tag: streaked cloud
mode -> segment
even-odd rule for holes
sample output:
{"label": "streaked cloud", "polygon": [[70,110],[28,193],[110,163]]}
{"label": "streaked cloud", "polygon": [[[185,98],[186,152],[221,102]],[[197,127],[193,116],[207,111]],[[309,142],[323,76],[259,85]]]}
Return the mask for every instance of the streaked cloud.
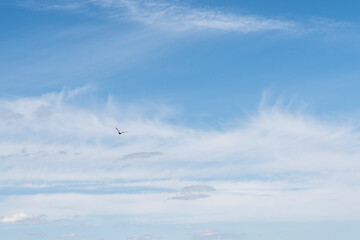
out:
{"label": "streaked cloud", "polygon": [[216,191],[214,187],[209,186],[205,185],[190,185],[192,186],[187,186],[182,189],[182,192],[181,192],[176,196],[170,198],[170,199],[181,200],[195,200],[197,199],[210,197],[210,195],[202,193],[205,192],[209,192]]}
{"label": "streaked cloud", "polygon": [[[175,125],[162,118],[162,108],[153,107],[154,114],[148,115],[148,105],[142,114],[140,107],[123,106],[112,101],[104,102],[102,108],[76,106],[76,100],[85,97],[87,93],[73,94],[67,91],[46,94],[38,98],[21,98],[14,100],[2,100],[1,111],[5,112],[12,109],[23,116],[15,125],[7,126],[7,120],[0,120],[1,127],[1,153],[3,158],[14,158],[3,170],[0,178],[4,180],[17,179],[60,179],[64,180],[114,178],[129,179],[152,178],[155,170],[157,178],[178,177],[225,177],[229,174],[240,176],[248,174],[270,175],[277,173],[307,176],[328,173],[338,174],[359,167],[356,160],[360,152],[354,151],[360,143],[357,124],[349,121],[342,122],[316,118],[301,112],[293,112],[277,107],[264,107],[231,129],[215,130],[196,129],[188,126]],[[119,158],[129,158],[139,157],[138,165],[132,171],[122,172],[111,164]],[[52,109],[53,114],[40,119],[34,114],[43,104]],[[119,137],[112,126],[122,126],[129,131],[129,134]],[[40,165],[48,169],[49,174],[37,172]],[[167,152],[160,158],[154,158],[162,152]],[[87,167],[83,168],[85,162]]]}
{"label": "streaked cloud", "polygon": [[148,240],[152,239],[151,235],[135,234],[137,235],[134,235],[130,237],[126,238],[129,240]]}
{"label": "streaked cloud", "polygon": [[220,239],[218,240],[227,239],[238,239],[242,237],[236,234],[226,233],[218,233],[214,231],[210,230],[202,230],[204,231],[200,231],[195,234],[194,235],[191,239],[196,240],[209,240]]}
{"label": "streaked cloud", "polygon": [[21,223],[34,224],[44,222],[46,217],[45,215],[32,215],[21,212],[20,213],[16,213],[12,215],[0,218],[0,223]]}
{"label": "streaked cloud", "polygon": [[128,154],[121,157],[120,159],[123,160],[129,160],[141,158],[148,158],[156,156],[161,156],[164,154],[160,152],[136,152],[134,153]]}
{"label": "streaked cloud", "polygon": [[[192,8],[172,2],[166,2],[154,1],[150,2],[146,1],[118,1],[110,1],[110,6],[118,6],[127,8],[130,19],[144,23],[148,25],[156,26],[168,29],[182,30],[193,29],[215,29],[222,30],[237,31],[246,33],[251,32],[294,28],[296,24],[289,21],[283,21],[256,16],[244,16],[205,9],[196,8]],[[97,2],[101,4],[105,2],[105,6],[109,6],[109,1],[100,1]]]}
{"label": "streaked cloud", "polygon": [[[7,119],[0,119],[0,150],[1,154],[0,185],[1,192],[11,192],[0,200],[0,209],[4,216],[1,222],[21,222],[47,214],[49,221],[77,216],[120,214],[138,217],[146,222],[147,218],[159,221],[192,222],[253,219],[292,220],[354,219],[360,216],[360,210],[355,203],[360,200],[359,186],[355,184],[359,179],[360,136],[356,119],[351,121],[311,115],[302,110],[285,108],[280,105],[261,105],[258,111],[244,118],[230,128],[224,127],[220,130],[198,128],[183,124],[176,124],[168,120],[169,111],[154,105],[149,115],[149,105],[143,110],[138,106],[125,105],[110,98],[101,104],[79,105],[92,94],[86,90],[67,90],[57,93],[49,93],[38,97],[1,100],[0,112],[13,111],[24,116],[14,125],[7,125]],[[52,110],[52,114],[40,118],[35,113],[42,105]],[[114,161],[124,157],[130,160],[136,158],[127,169]],[[119,137],[113,126],[121,126],[130,133]],[[19,190],[29,190],[35,194],[20,195]],[[174,220],[170,217],[178,214],[182,216]]]}
{"label": "streaked cloud", "polygon": [[172,197],[169,199],[180,200],[194,200],[198,199],[205,198],[209,197],[209,195],[203,194],[198,194],[190,193],[192,194],[186,193],[188,194],[184,193],[186,194],[181,194],[177,196]]}
{"label": "streaked cloud", "polygon": [[190,185],[192,186],[187,186],[183,188],[183,191],[186,192],[207,192],[216,191],[214,187],[206,185]]}
{"label": "streaked cloud", "polygon": [[254,15],[245,15],[225,12],[220,10],[212,10],[204,8],[193,8],[175,1],[151,1],[137,0],[133,1],[123,0],[98,0],[86,1],[82,0],[74,1],[60,1],[54,0],[45,2],[41,1],[28,1],[20,5],[22,6],[40,10],[73,10],[90,11],[90,6],[98,6],[101,10],[97,15],[113,18],[117,20],[129,20],[165,30],[170,31],[196,30],[207,29],[242,32],[243,33],[276,30],[295,30],[300,27],[293,21],[275,19]]}

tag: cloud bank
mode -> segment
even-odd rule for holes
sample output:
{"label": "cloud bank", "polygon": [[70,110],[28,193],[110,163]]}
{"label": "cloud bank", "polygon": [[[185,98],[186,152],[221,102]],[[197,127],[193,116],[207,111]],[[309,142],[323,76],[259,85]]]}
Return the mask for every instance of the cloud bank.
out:
{"label": "cloud bank", "polygon": [[[196,128],[188,124],[176,124],[170,121],[166,108],[156,106],[152,109],[118,103],[110,98],[102,104],[81,104],[92,96],[86,89],[66,90],[59,93],[49,93],[38,97],[28,98],[4,99],[0,101],[0,126],[0,186],[3,196],[0,200],[0,209],[4,216],[0,223],[15,223],[36,216],[47,215],[49,219],[59,219],[79,215],[106,214],[123,214],[162,221],[209,221],[255,219],[287,220],[360,219],[359,199],[360,139],[357,121],[313,116],[303,111],[291,110],[277,106],[260,107],[258,111],[221,130]],[[113,126],[119,126],[128,131],[127,135],[118,135]],[[125,168],[119,159],[124,158],[132,163]],[[19,194],[24,189],[34,194]]]}

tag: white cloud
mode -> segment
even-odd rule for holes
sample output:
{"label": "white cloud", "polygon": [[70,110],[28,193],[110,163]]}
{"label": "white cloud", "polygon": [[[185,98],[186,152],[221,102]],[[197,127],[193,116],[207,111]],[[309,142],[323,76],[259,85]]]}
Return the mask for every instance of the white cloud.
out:
{"label": "white cloud", "polygon": [[183,188],[183,191],[186,192],[208,192],[215,191],[215,188],[211,186],[205,185],[190,185],[192,186],[187,186]]}
{"label": "white cloud", "polygon": [[202,194],[186,193],[184,194],[180,194],[180,195],[169,198],[169,199],[180,200],[194,200],[204,198],[206,198],[210,196],[206,194]]}
{"label": "white cloud", "polygon": [[268,18],[255,15],[244,15],[232,13],[228,13],[218,10],[212,10],[204,8],[195,8],[173,1],[152,1],[136,0],[132,1],[126,0],[97,0],[85,1],[81,0],[75,1],[60,1],[54,0],[45,2],[28,1],[25,5],[23,2],[22,6],[40,10],[81,10],[85,11],[89,6],[94,5],[100,7],[100,15],[117,19],[126,19],[130,20],[165,30],[172,31],[211,29],[229,31],[235,31],[245,33],[274,30],[297,30],[299,27],[295,22]]}
{"label": "white cloud", "polygon": [[130,237],[128,237],[128,240],[147,240],[152,239],[151,236],[152,235],[143,235],[138,234],[134,235]]}
{"label": "white cloud", "polygon": [[4,212],[18,210],[25,212],[29,212],[33,215],[39,212],[46,212],[50,220],[61,219],[68,219],[74,216],[87,216],[91,215],[102,216],[115,215],[130,216],[134,220],[140,220],[146,223],[166,222],[181,223],[189,223],[219,221],[259,220],[280,221],[295,220],[299,221],[330,220],[354,220],[359,218],[360,208],[357,203],[360,199],[359,188],[345,188],[340,186],[316,187],[300,190],[285,190],[284,185],[292,186],[288,183],[272,183],[258,182],[256,188],[250,188],[256,185],[248,181],[241,183],[246,187],[241,188],[239,183],[233,182],[227,182],[228,191],[224,188],[218,191],[209,198],[202,198],[195,201],[181,201],[167,200],[171,193],[143,193],[131,194],[127,193],[115,194],[83,194],[67,193],[23,195],[16,195],[3,198],[0,203],[0,209]]}
{"label": "white cloud", "polygon": [[[96,106],[82,106],[79,102],[88,97],[86,91],[74,91],[70,94],[65,91],[32,98],[20,98],[13,100],[1,100],[0,112],[13,111],[23,116],[15,125],[7,125],[8,119],[0,119],[0,188],[36,191],[41,194],[17,195],[4,195],[0,201],[0,212],[9,217],[3,217],[2,222],[21,221],[32,216],[40,216],[45,213],[49,219],[60,219],[80,215],[91,215],[124,214],[163,221],[167,220],[185,222],[256,219],[277,220],[291,220],[358,219],[360,215],[359,201],[360,137],[356,121],[332,120],[309,115],[304,112],[287,110],[280,107],[260,107],[258,112],[245,118],[234,127],[221,130],[207,130],[173,123],[167,120],[167,108],[154,107],[150,110],[117,103],[112,100]],[[142,153],[125,169],[119,159],[135,153]],[[51,109],[52,114],[38,115],[34,114],[41,105]],[[115,125],[130,132],[122,137],[116,133]],[[180,200],[197,199],[193,201],[169,200],[174,197]],[[104,188],[114,194],[103,193]]]}
{"label": "white cloud", "polygon": [[72,238],[76,236],[76,234],[74,233],[66,233],[68,234],[64,234],[63,237],[66,238]]}
{"label": "white cloud", "polygon": [[210,197],[210,195],[201,193],[204,192],[210,192],[215,191],[215,188],[210,186],[204,185],[190,185],[192,186],[187,186],[183,188],[182,192],[180,193],[176,196],[170,198],[170,199],[181,200],[195,200],[197,199]]}
{"label": "white cloud", "polygon": [[25,223],[32,224],[39,223],[44,221],[46,216],[42,215],[31,215],[21,212],[20,213],[16,213],[12,215],[0,218],[0,223]]}
{"label": "white cloud", "polygon": [[[230,174],[241,176],[245,174],[265,174],[270,175],[279,173],[320,174],[339,174],[359,167],[357,160],[360,154],[357,150],[360,143],[358,129],[350,122],[329,122],[325,119],[317,119],[302,113],[294,113],[278,108],[265,108],[242,122],[237,127],[223,131],[196,129],[189,127],[170,124],[162,115],[161,109],[153,109],[150,115],[136,108],[116,104],[112,101],[106,102],[104,108],[83,108],[76,105],[76,99],[69,100],[68,93],[65,91],[58,94],[47,94],[38,98],[22,98],[11,101],[1,100],[1,111],[14,110],[23,116],[15,125],[7,126],[7,120],[0,121],[2,126],[0,140],[1,158],[8,160],[3,163],[8,167],[1,170],[0,180],[19,179],[49,179],[68,180],[114,178],[126,179],[180,177],[224,177]],[[139,154],[136,167],[123,173],[113,161],[125,157],[134,156],[134,152]],[[33,114],[39,107],[44,105],[53,110],[53,114],[40,117]],[[114,126],[120,126],[130,132],[124,136],[116,134]],[[39,165],[44,169],[48,171],[40,171]],[[144,158],[145,153],[152,158]]]}
{"label": "white cloud", "polygon": [[[283,21],[265,18],[257,16],[244,16],[232,14],[228,14],[223,12],[206,9],[196,9],[172,3],[155,1],[151,2],[143,1],[118,1],[110,1],[112,6],[125,6],[128,10],[131,18],[136,21],[142,22],[149,25],[153,25],[163,27],[169,29],[181,30],[192,29],[214,29],[245,32],[243,33],[260,31],[286,29],[295,28],[296,24],[288,21]],[[100,0],[99,2],[104,2]]]}
{"label": "white cloud", "polygon": [[27,234],[30,236],[37,237],[45,237],[46,235],[46,233],[42,232],[35,232]]}
{"label": "white cloud", "polygon": [[21,114],[15,113],[11,111],[6,111],[8,112],[1,112],[0,115],[0,119],[8,120],[15,119],[21,119],[23,116]]}
{"label": "white cloud", "polygon": [[2,223],[11,223],[20,222],[30,218],[32,217],[24,213],[18,213],[11,216],[5,217],[3,217],[0,221]]}
{"label": "white cloud", "polygon": [[225,239],[240,239],[238,238],[242,237],[236,234],[226,233],[218,233],[214,231],[210,230],[204,230],[196,233],[192,238],[194,240],[211,240],[220,239],[218,240]]}
{"label": "white cloud", "polygon": [[128,154],[121,157],[120,159],[123,160],[132,160],[142,158],[148,158],[156,156],[161,156],[164,154],[160,152],[136,152],[134,153]]}

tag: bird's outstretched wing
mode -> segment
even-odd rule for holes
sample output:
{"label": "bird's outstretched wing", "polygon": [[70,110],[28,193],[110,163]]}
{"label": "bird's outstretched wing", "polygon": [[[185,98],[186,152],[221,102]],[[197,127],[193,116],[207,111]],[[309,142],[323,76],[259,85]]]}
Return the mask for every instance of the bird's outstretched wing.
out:
{"label": "bird's outstretched wing", "polygon": [[127,133],[127,131],[125,131],[121,132],[118,128],[115,127],[115,128],[120,136],[122,134],[124,133]]}

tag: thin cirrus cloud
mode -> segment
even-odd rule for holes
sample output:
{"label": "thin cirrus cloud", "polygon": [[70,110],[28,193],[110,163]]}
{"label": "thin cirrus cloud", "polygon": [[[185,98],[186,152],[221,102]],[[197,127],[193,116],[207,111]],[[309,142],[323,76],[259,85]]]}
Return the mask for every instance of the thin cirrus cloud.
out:
{"label": "thin cirrus cloud", "polygon": [[11,215],[0,218],[0,223],[19,223],[36,224],[45,221],[46,217],[45,215],[31,215],[21,212],[20,213],[16,213]]}
{"label": "thin cirrus cloud", "polygon": [[127,238],[129,240],[148,240],[152,239],[151,235],[146,234],[148,235],[136,234]]}
{"label": "thin cirrus cloud", "polygon": [[257,16],[245,16],[224,13],[220,11],[213,11],[199,8],[197,9],[192,8],[167,2],[163,2],[155,1],[151,2],[143,1],[109,1],[101,1],[96,1],[103,6],[116,6],[125,7],[128,11],[130,19],[150,25],[158,26],[166,28],[173,27],[178,30],[197,29],[213,29],[234,31],[238,31],[246,33],[259,31],[276,30],[281,30],[294,28],[295,24],[289,21],[282,21],[273,19],[269,19]]}
{"label": "thin cirrus cloud", "polygon": [[242,236],[237,234],[225,233],[220,233],[210,230],[202,230],[204,231],[200,231],[193,235],[192,240],[213,240],[217,239],[220,240],[233,239],[237,239],[242,238]]}
{"label": "thin cirrus cloud", "polygon": [[[56,10],[77,11],[81,13],[86,13],[103,17],[108,17],[117,20],[128,20],[141,23],[146,25],[171,31],[178,31],[196,29],[207,29],[231,31],[235,31],[245,33],[274,30],[289,30],[293,31],[299,29],[298,24],[293,21],[275,19],[254,15],[245,15],[232,13],[228,13],[218,10],[211,10],[204,8],[194,8],[178,2],[166,1],[149,1],[137,0],[133,1],[123,0],[96,0],[86,1],[82,0],[74,1],[53,1],[28,1],[19,5],[38,10]],[[92,6],[96,6],[101,10],[96,13],[92,12]]]}
{"label": "thin cirrus cloud", "polygon": [[141,158],[139,159],[144,158],[150,158],[156,156],[161,156],[164,154],[161,152],[137,152],[129,154],[128,154],[121,157],[120,159],[123,160],[131,160]]}
{"label": "thin cirrus cloud", "polygon": [[182,189],[182,192],[181,192],[175,196],[170,198],[170,199],[179,200],[195,200],[197,199],[210,197],[210,195],[206,194],[203,193],[205,192],[209,192],[216,191],[214,187],[206,185],[190,185],[192,186],[187,186]]}
{"label": "thin cirrus cloud", "polygon": [[[257,191],[238,188],[236,182],[228,182],[227,185],[231,190],[221,188],[211,197],[187,201],[167,200],[171,194],[162,192],[154,193],[118,194],[85,194],[65,193],[21,195],[6,196],[0,203],[0,208],[4,213],[17,209],[32,215],[42,212],[49,216],[49,220],[70,219],[76,216],[103,216],[116,215],[129,216],[129,219],[155,223],[156,222],[188,223],[222,221],[239,221],[249,219],[276,221],[296,220],[307,221],[332,220],[336,219],[349,220],[357,219],[360,213],[360,209],[356,203],[360,200],[357,188],[347,189],[337,186],[316,187],[312,189],[300,191],[281,191],[281,189],[270,189],[270,187],[280,186],[280,184],[270,183],[257,183],[258,187]],[[243,182],[243,186],[252,184],[248,182]],[[266,195],[264,189],[268,188]]]}
{"label": "thin cirrus cloud", "polygon": [[[359,148],[360,140],[357,124],[350,121],[332,121],[318,118],[299,112],[291,112],[277,107],[263,108],[257,113],[245,119],[236,127],[222,131],[198,129],[183,125],[176,125],[166,120],[167,109],[154,107],[151,114],[140,108],[117,104],[110,100],[101,109],[77,106],[76,99],[89,97],[86,92],[73,95],[72,91],[64,91],[60,93],[49,93],[37,98],[23,98],[1,101],[0,114],[20,116],[23,118],[0,118],[1,130],[1,156],[7,168],[2,169],[1,180],[22,178],[27,179],[42,178],[46,179],[59,178],[63,180],[112,177],[127,179],[150,178],[153,171],[162,170],[157,172],[157,177],[225,177],[228,173],[238,177],[247,174],[266,174],[270,176],[275,173],[320,175],[325,172],[339,174],[359,167],[357,160],[360,152],[354,150]],[[121,158],[132,159],[137,157],[139,165],[129,172],[118,173],[117,165],[113,166],[114,161]],[[37,166],[58,170],[54,173],[50,174],[37,172]],[[117,135],[114,126],[121,126],[130,133],[126,135]],[[22,175],[12,175],[11,171],[21,172],[29,168],[33,170]],[[88,177],[87,173],[95,173]],[[62,176],[62,171],[68,172]],[[85,161],[87,167],[83,168]],[[160,154],[166,152],[165,156]]]}
{"label": "thin cirrus cloud", "polygon": [[[4,195],[0,201],[0,209],[3,215],[2,223],[24,222],[30,216],[47,216],[48,220],[65,219],[73,216],[106,215],[119,214],[163,221],[190,222],[255,219],[304,220],[354,219],[360,216],[360,209],[356,203],[360,201],[359,186],[353,184],[359,180],[360,134],[355,120],[333,119],[311,115],[303,111],[291,110],[279,106],[259,107],[258,111],[244,118],[236,124],[219,130],[199,128],[173,122],[166,107],[156,105],[149,111],[149,104],[144,108],[124,104],[111,100],[93,106],[80,104],[92,97],[86,87],[81,90],[65,90],[59,93],[49,93],[38,97],[1,100],[0,113],[12,113],[23,118],[0,118],[0,189]],[[127,169],[117,160],[125,156],[137,157]],[[120,126],[129,132],[125,135],[118,135],[113,126]],[[19,195],[24,189],[35,194]],[[171,216],[182,216],[175,219]]]}
{"label": "thin cirrus cloud", "polygon": [[206,198],[210,196],[206,194],[196,194],[190,193],[192,194],[186,193],[188,194],[182,194],[178,196],[175,196],[169,199],[180,200],[194,200],[202,198]]}

